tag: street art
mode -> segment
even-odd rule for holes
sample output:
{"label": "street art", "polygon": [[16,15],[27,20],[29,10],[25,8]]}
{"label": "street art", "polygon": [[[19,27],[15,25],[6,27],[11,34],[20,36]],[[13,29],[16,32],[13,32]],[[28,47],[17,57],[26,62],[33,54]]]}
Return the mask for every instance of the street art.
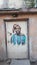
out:
{"label": "street art", "polygon": [[6,32],[7,44],[7,49],[9,58],[27,58],[28,56],[28,42],[27,29],[27,21],[9,21],[7,22],[6,23]]}
{"label": "street art", "polygon": [[24,45],[26,40],[26,36],[25,35],[21,33],[21,28],[18,24],[14,24],[13,27],[13,33],[14,33],[11,37],[11,44],[12,42],[15,46],[15,44],[21,45],[20,44]]}

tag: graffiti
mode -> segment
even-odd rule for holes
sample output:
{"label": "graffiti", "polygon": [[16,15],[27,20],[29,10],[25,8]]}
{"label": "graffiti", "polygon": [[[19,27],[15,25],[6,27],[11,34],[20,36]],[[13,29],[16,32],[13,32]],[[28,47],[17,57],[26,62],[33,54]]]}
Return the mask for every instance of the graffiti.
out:
{"label": "graffiti", "polygon": [[11,37],[11,44],[12,42],[15,46],[15,44],[21,45],[20,44],[24,45],[26,40],[26,36],[25,35],[21,33],[21,27],[19,25],[15,24],[13,26],[13,33],[14,33]]}

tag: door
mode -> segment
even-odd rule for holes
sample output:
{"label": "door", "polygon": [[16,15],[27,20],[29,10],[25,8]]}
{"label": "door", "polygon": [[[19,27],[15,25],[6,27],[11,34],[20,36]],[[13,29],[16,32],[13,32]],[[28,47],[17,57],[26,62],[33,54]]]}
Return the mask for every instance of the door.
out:
{"label": "door", "polygon": [[21,19],[23,20],[19,19],[20,20],[16,19],[11,19],[13,20],[5,20],[5,27],[6,39],[6,49],[8,58],[19,59],[23,59],[28,58],[29,52],[29,42],[28,38],[29,40],[28,29],[28,19]]}

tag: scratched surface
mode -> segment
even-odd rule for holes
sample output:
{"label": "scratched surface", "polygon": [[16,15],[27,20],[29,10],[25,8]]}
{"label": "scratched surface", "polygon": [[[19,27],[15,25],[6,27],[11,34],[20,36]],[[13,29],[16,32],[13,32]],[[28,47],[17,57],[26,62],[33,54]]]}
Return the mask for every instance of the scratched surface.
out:
{"label": "scratched surface", "polygon": [[11,64],[9,65],[30,65],[30,61],[28,60],[12,60]]}

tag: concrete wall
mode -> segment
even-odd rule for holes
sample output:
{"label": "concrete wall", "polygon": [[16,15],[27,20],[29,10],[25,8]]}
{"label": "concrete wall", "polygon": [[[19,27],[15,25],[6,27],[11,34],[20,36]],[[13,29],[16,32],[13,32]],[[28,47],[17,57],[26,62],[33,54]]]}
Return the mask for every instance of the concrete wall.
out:
{"label": "concrete wall", "polygon": [[2,19],[0,19],[0,60],[2,60],[6,58],[6,51],[5,40],[5,35],[4,28],[4,24]]}
{"label": "concrete wall", "polygon": [[[37,60],[37,14],[23,14],[23,15],[22,14],[17,17],[19,19],[19,18],[29,18],[29,45],[30,45],[30,59],[34,59],[34,60]],[[12,17],[11,15],[0,15],[0,58],[4,59],[3,58],[6,58],[6,45],[5,45],[5,30],[4,30],[4,19],[11,19],[15,17]],[[16,18],[16,17],[15,18]]]}

